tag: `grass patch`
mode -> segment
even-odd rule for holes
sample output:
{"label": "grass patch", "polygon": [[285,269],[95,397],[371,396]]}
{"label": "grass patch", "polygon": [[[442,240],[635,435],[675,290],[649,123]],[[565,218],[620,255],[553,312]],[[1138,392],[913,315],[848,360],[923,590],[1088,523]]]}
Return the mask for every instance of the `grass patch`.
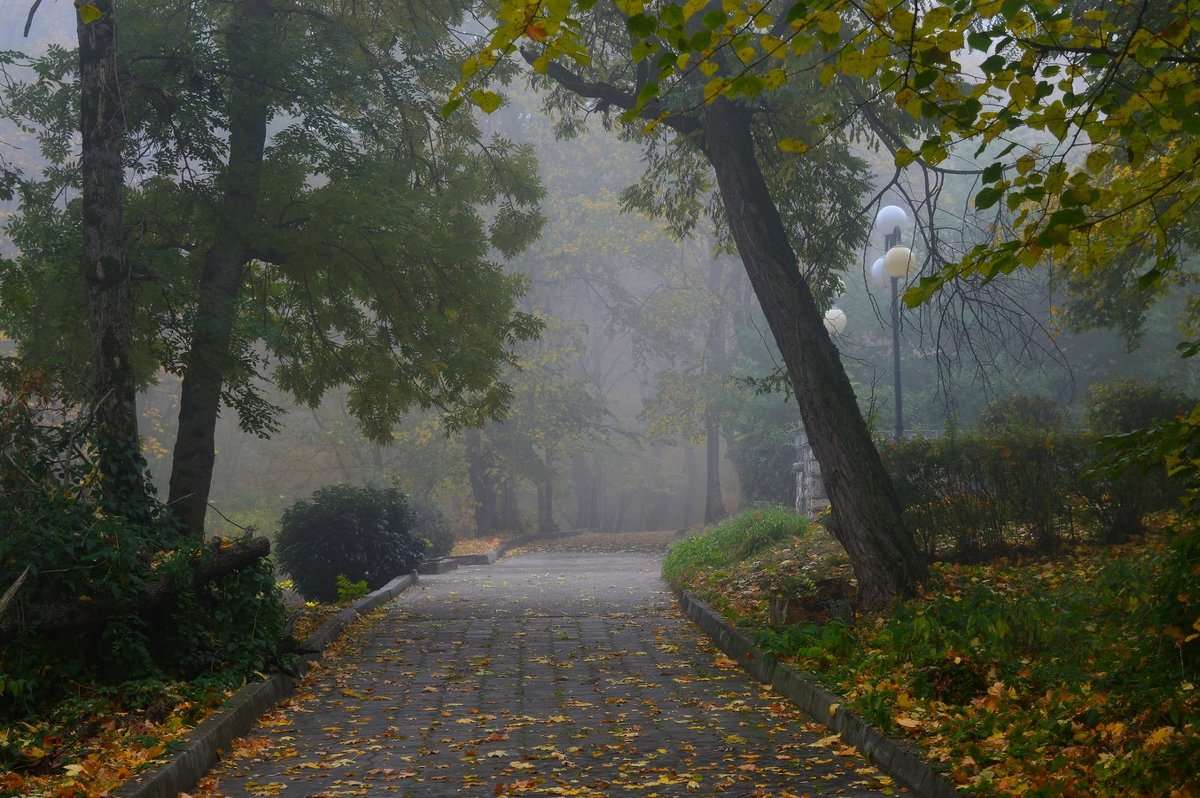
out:
{"label": "grass patch", "polygon": [[687,585],[706,572],[728,568],[780,543],[803,536],[810,526],[808,520],[784,506],[746,511],[682,540],[671,549],[664,562],[663,575],[672,585]]}
{"label": "grass patch", "polygon": [[889,734],[913,738],[930,761],[943,764],[963,791],[981,796],[1192,796],[1200,794],[1200,704],[1195,667],[1183,658],[1161,616],[1162,597],[1156,589],[1167,561],[1167,533],[1161,532],[1121,547],[1081,547],[1061,557],[1032,560],[1004,559],[981,565],[936,565],[922,595],[878,617],[774,625],[767,609],[779,580],[764,577],[770,562],[800,562],[813,573],[824,573],[823,555],[811,553],[803,541],[780,544],[739,561],[701,553],[694,543],[684,560],[695,568],[673,570],[668,576],[673,585],[696,591],[736,624],[756,635],[760,645],[818,678],[846,698],[852,708]]}

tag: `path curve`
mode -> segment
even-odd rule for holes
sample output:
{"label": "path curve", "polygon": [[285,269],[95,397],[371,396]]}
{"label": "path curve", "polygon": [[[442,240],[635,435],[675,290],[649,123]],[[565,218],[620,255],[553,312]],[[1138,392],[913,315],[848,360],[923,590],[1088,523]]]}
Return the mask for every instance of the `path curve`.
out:
{"label": "path curve", "polygon": [[662,559],[650,554],[527,554],[428,578],[355,627],[283,708],[272,712],[204,784],[204,795],[308,797],[393,794],[418,798],[524,795],[633,796],[873,796],[891,794],[890,781],[820,726],[806,721],[790,704],[748,678],[680,615],[659,573]]}

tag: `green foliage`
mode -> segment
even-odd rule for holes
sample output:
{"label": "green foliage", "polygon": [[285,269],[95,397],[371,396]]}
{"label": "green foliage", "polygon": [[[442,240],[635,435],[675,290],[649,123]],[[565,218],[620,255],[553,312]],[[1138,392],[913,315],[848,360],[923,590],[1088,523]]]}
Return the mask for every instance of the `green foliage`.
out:
{"label": "green foliage", "polygon": [[1120,379],[1111,383],[1092,386],[1085,401],[1087,426],[1092,430],[1102,435],[1125,434],[1150,428],[1159,423],[1170,421],[1188,412],[1194,406],[1194,401],[1181,391],[1162,382],[1146,383],[1131,379]]}
{"label": "green foliage", "polygon": [[977,423],[980,429],[986,432],[995,432],[1021,430],[1057,431],[1064,426],[1064,414],[1060,406],[1049,398],[1040,396],[1013,395],[991,401],[981,413]]}
{"label": "green foliage", "polygon": [[1088,433],[1059,432],[1051,433],[1014,429],[991,434],[968,432],[937,439],[918,439],[882,443],[880,448],[917,541],[929,557],[971,560],[1022,549],[1052,550],[1071,540],[1091,536],[1110,542],[1119,542],[1142,529],[1143,518],[1150,512],[1177,507],[1180,493],[1160,465],[1148,468],[1121,460],[1114,461],[1110,446]]}
{"label": "green foliage", "polygon": [[[89,418],[61,397],[59,387],[45,375],[8,360],[0,362],[0,436],[6,455],[0,463],[0,528],[0,584],[7,588],[28,568],[28,577],[5,618],[21,617],[23,607],[31,620],[16,627],[0,653],[0,716],[20,717],[71,691],[93,684],[110,685],[138,678],[194,678],[224,671],[242,675],[265,668],[275,654],[285,618],[270,563],[263,560],[206,585],[192,584],[193,566],[216,552],[200,541],[181,541],[169,515],[152,495],[119,507],[101,507],[95,499],[97,472],[87,454],[91,449]],[[113,611],[99,623],[82,630],[57,631],[40,626],[44,607],[71,607],[81,601],[112,606]],[[168,580],[172,586],[166,598],[147,612],[138,608],[138,598],[147,586]]]}
{"label": "green foliage", "polygon": [[[871,722],[892,733],[917,735],[932,757],[949,760],[966,791],[991,796],[1018,794],[1022,784],[1043,784],[1058,794],[1117,794],[1164,795],[1194,774],[1200,706],[1194,694],[1197,661],[1185,647],[1183,661],[1173,645],[1183,644],[1183,628],[1163,625],[1161,591],[1178,589],[1172,554],[1155,538],[1134,546],[1079,551],[1066,560],[1002,560],[983,566],[938,566],[924,597],[897,605],[879,621],[851,626],[839,620],[756,631],[757,643],[799,668],[814,673]],[[1185,534],[1193,564],[1197,562],[1197,535]],[[1199,623],[1193,603],[1187,624]]]}
{"label": "green foliage", "polygon": [[1195,671],[1200,669],[1200,523],[1193,519],[1185,519],[1185,525],[1171,540],[1161,575],[1156,586],[1156,591],[1159,598],[1158,621],[1165,628],[1167,636],[1178,650],[1181,660]]}
{"label": "green foliage", "polygon": [[310,599],[328,602],[338,600],[337,577],[341,575],[350,580],[364,580],[372,591],[398,576],[411,572],[422,559],[427,542],[417,536],[408,502],[399,489],[341,484],[322,487],[308,499],[295,502],[282,516],[277,541],[279,563],[293,579],[299,592]]}
{"label": "green foliage", "polygon": [[[123,21],[117,78],[128,90],[123,107],[127,136],[125,169],[134,176],[125,197],[127,257],[135,274],[135,361],[140,381],[152,381],[159,370],[186,372],[207,253],[244,239],[251,253],[238,267],[237,317],[228,354],[222,352],[222,404],[236,411],[244,429],[266,436],[275,431],[280,410],[263,396],[263,377],[301,403],[313,405],[334,388],[346,387],[351,411],[367,438],[386,442],[403,413],[415,408],[440,410],[450,428],[502,415],[512,395],[501,372],[514,362],[513,346],[537,336],[541,323],[515,306],[526,284],[492,260],[492,251],[509,256],[527,246],[541,231],[537,170],[531,149],[499,137],[487,138],[465,117],[448,124],[432,113],[429,97],[458,74],[445,53],[460,9],[442,2],[380,11],[346,7],[320,14],[279,14],[237,37],[225,33],[247,27],[235,7],[202,1],[187,15],[156,3],[134,3]],[[0,263],[0,326],[32,361],[68,373],[85,385],[88,346],[79,258],[81,242],[74,132],[78,125],[77,59],[72,51],[56,47],[29,61],[36,79],[6,84],[3,114],[37,136],[46,164],[21,176],[21,206],[8,225],[17,252]],[[270,124],[255,212],[229,229],[221,186],[240,179],[230,161],[226,138],[236,103],[230,63],[257,69]]]}
{"label": "green foliage", "polygon": [[795,476],[793,465],[796,457],[794,423],[797,411],[794,404],[785,403],[776,396],[767,395],[742,402],[740,412],[731,413],[726,422],[735,435],[736,446],[729,448],[728,456],[736,471],[744,501],[768,501],[778,504],[786,504],[794,498]]}
{"label": "green foliage", "polygon": [[1161,457],[1147,457],[1137,440],[1188,417],[1195,402],[1180,391],[1162,383],[1146,383],[1125,379],[1106,385],[1093,386],[1085,403],[1088,423],[1097,433],[1114,436],[1102,442],[1103,456],[1093,464],[1085,491],[1093,511],[1102,518],[1109,538],[1115,541],[1124,540],[1142,530],[1142,518],[1149,510],[1166,505],[1179,498],[1183,484],[1172,479],[1168,471],[1168,456],[1178,462],[1194,442],[1180,441]]}
{"label": "green foliage", "polygon": [[762,509],[748,510],[681,541],[672,547],[664,562],[663,573],[669,584],[678,585],[688,582],[700,571],[725,567],[749,557],[755,553],[783,540],[805,534],[809,527],[809,521],[785,506]]}
{"label": "green foliage", "polygon": [[407,499],[412,520],[412,529],[414,535],[426,541],[426,556],[432,560],[449,555],[455,543],[455,537],[448,520],[445,515],[435,503],[427,498],[408,495]]}
{"label": "green foliage", "polygon": [[975,559],[1013,548],[1032,547],[1052,549],[1077,532],[1071,521],[1077,499],[1077,478],[1089,448],[1078,435],[1048,435],[1035,432],[1010,432],[1003,434],[964,433],[937,439],[915,439],[881,444],[880,450],[919,545],[928,556]]}
{"label": "green foliage", "polygon": [[365,580],[352,581],[342,574],[336,575],[337,599],[339,603],[343,603],[352,602],[364,597],[370,593],[370,589]]}

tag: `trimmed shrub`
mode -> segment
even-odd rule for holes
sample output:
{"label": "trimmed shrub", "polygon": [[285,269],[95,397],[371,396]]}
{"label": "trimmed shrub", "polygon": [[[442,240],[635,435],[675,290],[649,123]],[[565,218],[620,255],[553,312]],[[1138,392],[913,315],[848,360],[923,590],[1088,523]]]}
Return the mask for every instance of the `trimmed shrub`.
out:
{"label": "trimmed shrub", "polygon": [[1077,474],[1085,468],[1091,450],[1079,435],[1045,435],[1029,431],[990,435],[971,433],[933,440],[918,439],[883,444],[880,450],[891,475],[907,520],[922,550],[931,558],[978,560],[1013,549],[1051,550],[1076,533],[1073,510],[1078,501]]}
{"label": "trimmed shrub", "polygon": [[296,501],[282,516],[277,542],[278,561],[292,578],[299,592],[310,599],[331,603],[338,599],[337,578],[340,574],[350,581],[364,580],[371,590],[378,589],[396,576],[411,572],[419,563],[425,550],[425,541],[412,533],[413,517],[407,500],[397,488],[343,485],[328,486],[316,491],[310,499]]}
{"label": "trimmed shrub", "polygon": [[430,500],[423,497],[407,496],[412,516],[412,529],[415,536],[426,541],[427,547],[426,556],[431,559],[435,559],[447,556],[453,548],[455,540],[449,521],[439,507]]}

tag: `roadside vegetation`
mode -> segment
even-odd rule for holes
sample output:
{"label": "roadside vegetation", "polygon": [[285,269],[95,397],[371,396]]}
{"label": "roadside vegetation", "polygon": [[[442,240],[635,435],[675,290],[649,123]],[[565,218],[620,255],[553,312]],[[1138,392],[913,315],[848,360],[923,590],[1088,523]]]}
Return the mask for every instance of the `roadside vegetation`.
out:
{"label": "roadside vegetation", "polygon": [[[892,736],[913,738],[928,758],[966,791],[977,795],[1100,796],[1191,796],[1200,786],[1200,698],[1196,693],[1199,620],[1192,591],[1200,571],[1196,523],[1169,513],[1155,517],[1148,532],[1125,544],[1078,543],[1053,554],[1003,556],[981,564],[937,563],[919,595],[877,615],[855,616],[842,584],[849,571],[827,532],[796,518],[786,525],[786,510],[750,511],[678,544],[667,557],[663,570],[673,587],[687,590],[713,606],[734,625],[752,634],[761,648],[815,676],[860,715]],[[1183,625],[1185,601],[1196,617]],[[762,534],[766,527],[793,534]],[[739,546],[735,530],[748,531]]]}

